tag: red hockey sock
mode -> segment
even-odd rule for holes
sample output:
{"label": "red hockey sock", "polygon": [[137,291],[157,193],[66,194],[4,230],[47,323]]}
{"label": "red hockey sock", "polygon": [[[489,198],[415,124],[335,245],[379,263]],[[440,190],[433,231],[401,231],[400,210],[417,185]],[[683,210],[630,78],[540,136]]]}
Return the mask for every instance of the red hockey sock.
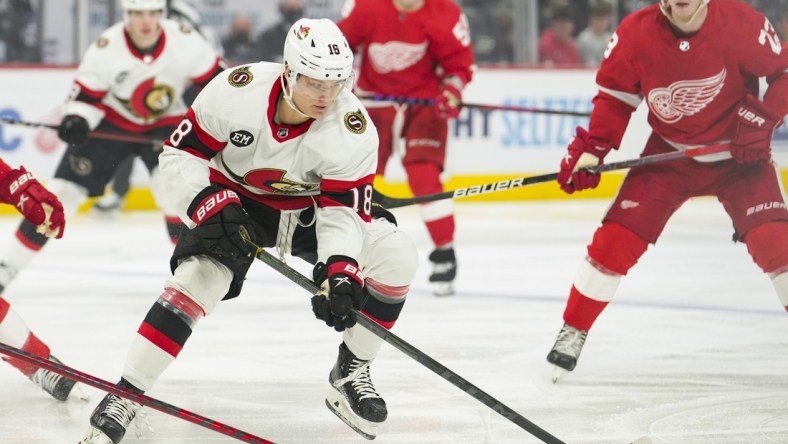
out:
{"label": "red hockey sock", "polygon": [[[24,346],[20,349],[22,350],[43,358],[48,359],[50,355],[50,348],[45,344],[31,332],[30,332]],[[24,375],[29,376],[35,372],[39,367],[33,364],[25,362],[16,358],[2,358],[7,362],[21,371]]]}
{"label": "red hockey sock", "polygon": [[564,314],[564,321],[571,326],[581,330],[588,331],[598,317],[608,304],[608,302],[598,301],[587,297],[582,294],[572,285],[568,302]]}

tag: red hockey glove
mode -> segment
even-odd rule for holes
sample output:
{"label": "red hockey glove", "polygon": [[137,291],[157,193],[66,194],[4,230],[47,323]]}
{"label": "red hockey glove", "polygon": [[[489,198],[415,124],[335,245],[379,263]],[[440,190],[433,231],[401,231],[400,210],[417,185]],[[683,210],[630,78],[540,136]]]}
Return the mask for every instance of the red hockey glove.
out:
{"label": "red hockey glove", "polygon": [[561,162],[557,180],[562,190],[569,194],[586,189],[597,187],[600,181],[600,175],[587,170],[602,164],[605,157],[612,147],[609,143],[603,144],[590,140],[587,131],[579,125],[576,129],[576,136],[572,138],[568,146],[568,152]]}
{"label": "red hockey glove", "polygon": [[461,111],[462,97],[462,93],[459,85],[462,82],[448,80],[442,84],[438,95],[435,99],[434,108],[438,115],[442,119],[454,119],[458,117]]}
{"label": "red hockey glove", "polygon": [[333,327],[337,332],[342,331],[355,325],[355,321],[349,314],[353,308],[359,309],[363,306],[365,295],[363,288],[364,283],[357,262],[351,258],[339,255],[329,257],[326,264],[317,263],[313,271],[313,280],[321,286],[321,290],[311,298],[313,312],[317,319],[323,320],[328,326]]}
{"label": "red hockey glove", "polygon": [[737,117],[736,128],[731,143],[731,154],[736,163],[747,163],[759,161],[768,161],[771,157],[771,142],[773,130],[782,123],[782,118],[769,111],[762,102],[748,94],[736,107]]}
{"label": "red hockey glove", "polygon": [[65,218],[62,205],[56,196],[41,185],[24,167],[8,171],[0,180],[0,201],[14,205],[27,220],[37,227],[37,232],[48,237],[62,238],[65,226]]}
{"label": "red hockey glove", "polygon": [[194,198],[187,211],[188,215],[197,225],[192,232],[201,240],[206,249],[218,256],[235,259],[246,258],[253,260],[254,247],[243,238],[247,237],[252,243],[256,242],[255,230],[251,219],[242,207],[240,199],[234,191],[212,184],[204,189]]}

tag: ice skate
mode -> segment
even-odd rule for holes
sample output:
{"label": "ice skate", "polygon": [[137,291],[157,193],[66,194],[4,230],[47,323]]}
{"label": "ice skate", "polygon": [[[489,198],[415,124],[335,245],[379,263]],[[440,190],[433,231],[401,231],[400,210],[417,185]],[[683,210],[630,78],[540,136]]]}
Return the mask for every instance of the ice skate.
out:
{"label": "ice skate", "polygon": [[116,193],[114,191],[110,191],[100,198],[95,202],[93,208],[97,211],[104,214],[114,214],[119,212],[121,208],[124,203],[124,197],[120,196]]}
{"label": "ice skate", "polygon": [[378,425],[386,420],[387,412],[385,401],[377,394],[370,378],[369,367],[371,361],[358,360],[343,342],[339,347],[339,353],[337,361],[329,376],[329,381],[332,387],[326,396],[326,404],[328,408],[350,427],[367,439],[372,439],[376,437]]}
{"label": "ice skate", "polygon": [[[91,426],[84,437],[78,444],[117,444],[121,442],[128,428],[135,419],[142,406],[139,404],[112,394],[107,394],[91,415],[90,420]],[[129,384],[122,381],[117,385],[122,388],[133,389],[133,387]]]}
{"label": "ice skate", "polygon": [[457,263],[455,253],[453,248],[435,250],[428,256],[432,266],[432,273],[429,278],[433,291],[434,296],[449,296],[454,294],[454,290],[453,283],[456,277]]}
{"label": "ice skate", "polygon": [[554,384],[560,378],[564,370],[568,371],[572,371],[575,367],[588,333],[587,331],[579,330],[565,323],[560,331],[553,347],[547,356],[547,361],[555,365],[555,367],[552,379]]}
{"label": "ice skate", "polygon": [[[78,388],[75,381],[43,368],[39,368],[33,373],[29,375],[29,379],[40,387],[54,398],[60,401],[66,401],[72,392],[77,397],[87,400],[87,395]],[[58,363],[62,363],[56,358],[50,355],[49,360]]]}

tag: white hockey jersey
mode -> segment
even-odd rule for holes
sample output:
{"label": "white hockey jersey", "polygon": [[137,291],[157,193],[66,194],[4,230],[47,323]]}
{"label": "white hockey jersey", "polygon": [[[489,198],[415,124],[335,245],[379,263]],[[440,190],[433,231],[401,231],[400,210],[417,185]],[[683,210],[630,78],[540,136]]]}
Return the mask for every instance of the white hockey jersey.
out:
{"label": "white hockey jersey", "polygon": [[170,20],[161,19],[163,32],[158,44],[150,54],[142,54],[133,46],[122,22],[116,24],[106,30],[98,40],[89,47],[79,66],[69,100],[64,107],[64,114],[76,114],[84,117],[93,129],[104,119],[118,127],[131,132],[144,132],[158,127],[178,125],[187,108],[182,99],[183,92],[192,84],[204,85],[222,69],[220,57],[201,36],[187,27]]}
{"label": "white hockey jersey", "polygon": [[262,62],[226,70],[214,78],[199,95],[182,121],[165,145],[159,160],[160,167],[166,178],[169,197],[177,206],[180,216],[189,227],[196,226],[186,213],[194,197],[212,182],[217,183],[265,205],[283,211],[300,210],[316,205],[316,227],[318,243],[318,261],[324,261],[332,255],[344,255],[356,258],[361,250],[363,233],[371,213],[372,184],[377,161],[378,136],[376,130],[359,100],[348,90],[343,90],[323,118],[294,126],[274,123],[276,108],[282,92],[280,76],[285,68],[282,64]]}

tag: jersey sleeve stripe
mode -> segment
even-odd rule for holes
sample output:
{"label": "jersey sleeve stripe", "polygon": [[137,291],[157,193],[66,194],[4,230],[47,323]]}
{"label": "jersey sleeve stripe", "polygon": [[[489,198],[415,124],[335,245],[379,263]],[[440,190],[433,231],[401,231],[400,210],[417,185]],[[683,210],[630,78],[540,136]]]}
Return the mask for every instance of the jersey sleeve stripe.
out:
{"label": "jersey sleeve stripe", "polygon": [[190,108],[186,114],[186,118],[190,120],[193,123],[195,138],[188,136],[184,137],[185,146],[186,146],[204,153],[209,158],[213,157],[226,146],[226,142],[219,141],[201,126],[192,108]]}
{"label": "jersey sleeve stripe", "polygon": [[367,184],[372,184],[374,179],[374,174],[370,174],[355,181],[331,179],[322,179],[320,187],[322,192],[342,192],[357,188]]}
{"label": "jersey sleeve stripe", "polygon": [[86,86],[80,81],[76,80],[75,83],[79,88],[79,92],[75,100],[78,100],[88,102],[98,102],[102,100],[106,95],[107,91],[94,90]]}
{"label": "jersey sleeve stripe", "polygon": [[642,100],[642,98],[640,95],[628,93],[607,88],[597,84],[599,91],[609,95],[626,104],[634,108],[637,108]]}

